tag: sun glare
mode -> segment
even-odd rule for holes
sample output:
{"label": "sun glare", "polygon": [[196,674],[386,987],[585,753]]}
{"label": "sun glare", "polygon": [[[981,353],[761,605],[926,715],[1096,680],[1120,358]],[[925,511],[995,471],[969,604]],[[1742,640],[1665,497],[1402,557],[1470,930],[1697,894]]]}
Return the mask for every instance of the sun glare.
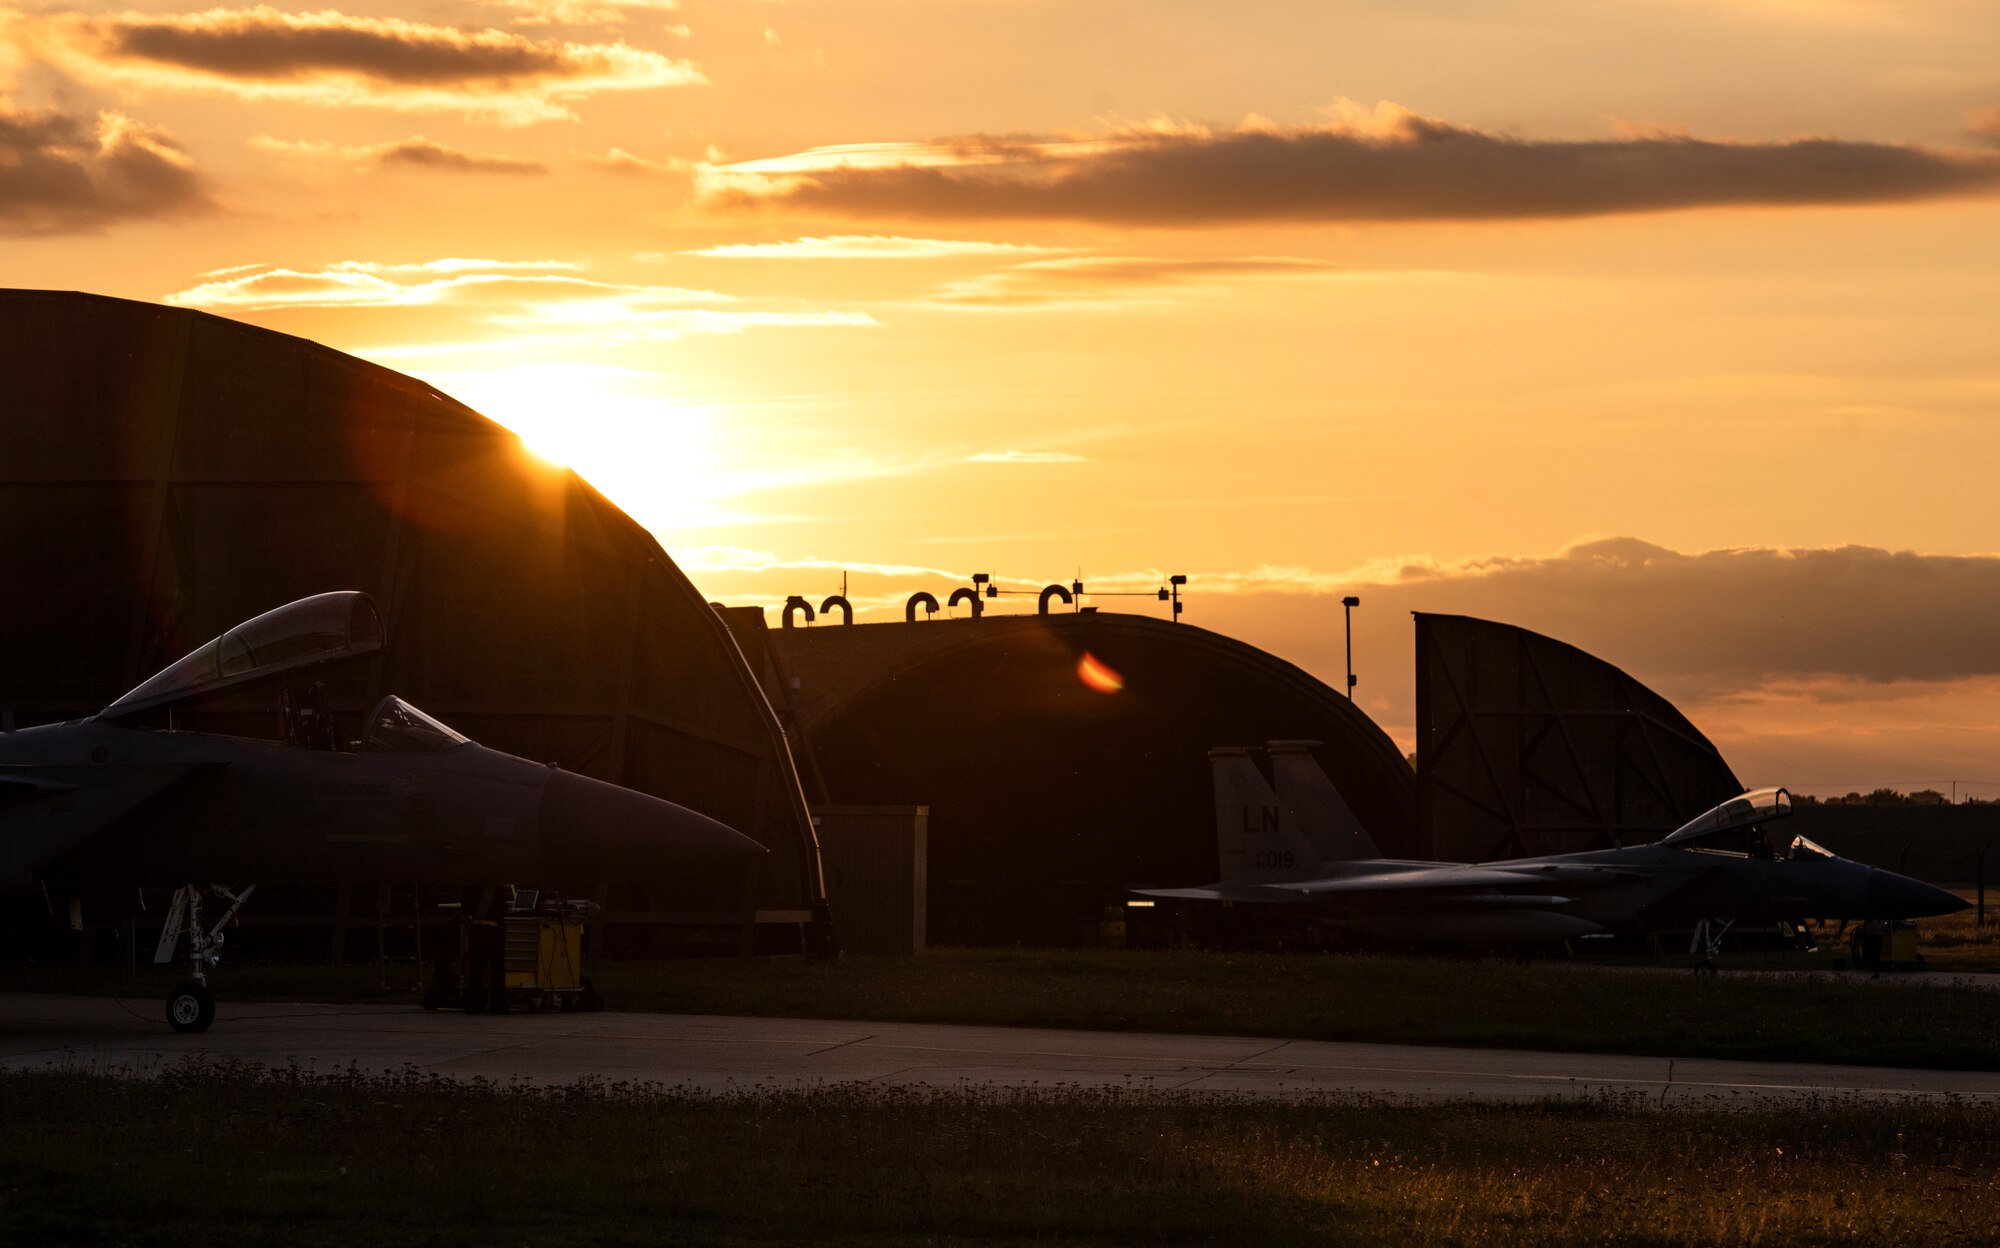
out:
{"label": "sun glare", "polygon": [[572,469],[639,521],[654,530],[703,527],[720,519],[725,477],[718,469],[715,437],[719,425],[710,409],[645,392],[661,385],[663,379],[645,372],[591,364],[524,364],[509,368],[436,375],[432,379],[445,391],[515,432],[530,452],[554,464]]}
{"label": "sun glare", "polygon": [[1124,687],[1123,677],[1115,670],[1087,651],[1082,656],[1077,667],[1077,675],[1088,688],[1101,693],[1116,693]]}

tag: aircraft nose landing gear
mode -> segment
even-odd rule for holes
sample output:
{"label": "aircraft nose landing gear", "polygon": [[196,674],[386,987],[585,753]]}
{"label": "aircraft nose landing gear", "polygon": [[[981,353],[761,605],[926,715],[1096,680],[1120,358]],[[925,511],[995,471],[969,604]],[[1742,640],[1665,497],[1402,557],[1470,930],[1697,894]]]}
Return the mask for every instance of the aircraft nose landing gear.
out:
{"label": "aircraft nose landing gear", "polygon": [[1701,955],[1694,967],[1694,973],[1698,976],[1714,976],[1718,970],[1717,959],[1722,952],[1723,939],[1733,926],[1734,920],[1718,920],[1702,919],[1696,925],[1690,945],[1690,953],[1697,953]]}
{"label": "aircraft nose landing gear", "polygon": [[[166,1000],[166,1019],[174,1031],[188,1034],[204,1032],[214,1020],[214,1000],[206,984],[208,969],[219,964],[224,928],[255,889],[254,883],[235,894],[224,886],[211,885],[204,889],[190,883],[177,890],[155,954],[155,964],[166,964],[174,958],[182,933],[187,936],[193,978],[176,986]],[[205,893],[231,903],[213,926],[203,926],[202,901]]]}
{"label": "aircraft nose landing gear", "polygon": [[175,1031],[185,1033],[198,1033],[206,1030],[213,1021],[214,1003],[212,995],[202,983],[195,981],[186,981],[174,988],[167,998],[166,1011],[167,1021]]}

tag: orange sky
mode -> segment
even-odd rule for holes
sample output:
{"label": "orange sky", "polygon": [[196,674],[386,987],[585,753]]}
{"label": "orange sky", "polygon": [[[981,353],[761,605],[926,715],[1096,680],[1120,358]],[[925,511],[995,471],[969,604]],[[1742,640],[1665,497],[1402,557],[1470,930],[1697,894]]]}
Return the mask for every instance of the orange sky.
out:
{"label": "orange sky", "polygon": [[2000,780],[2000,538],[2000,325],[2000,30],[1989,1],[1541,0],[1534,4],[964,0],[449,0],[420,7],[33,7],[0,14],[0,247],[6,282],[176,302],[316,339],[431,380],[573,465],[649,526],[711,596],[770,604],[850,583],[873,612],[985,570],[1022,589],[1057,580],[1128,589],[1187,572],[1190,621],[1232,632],[1340,681],[1339,594],[1354,591],[1362,703],[1409,746],[1409,608],[1484,614],[1552,632],[1622,664],[1689,709],[1748,781],[1837,788]]}

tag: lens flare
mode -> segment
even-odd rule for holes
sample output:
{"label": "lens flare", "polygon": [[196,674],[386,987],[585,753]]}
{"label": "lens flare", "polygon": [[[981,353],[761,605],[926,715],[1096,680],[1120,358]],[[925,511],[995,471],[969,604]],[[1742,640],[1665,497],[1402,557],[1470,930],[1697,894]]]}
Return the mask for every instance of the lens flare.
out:
{"label": "lens flare", "polygon": [[1120,691],[1124,685],[1123,676],[1088,652],[1084,652],[1077,666],[1078,676],[1086,686],[1095,691],[1108,694]]}

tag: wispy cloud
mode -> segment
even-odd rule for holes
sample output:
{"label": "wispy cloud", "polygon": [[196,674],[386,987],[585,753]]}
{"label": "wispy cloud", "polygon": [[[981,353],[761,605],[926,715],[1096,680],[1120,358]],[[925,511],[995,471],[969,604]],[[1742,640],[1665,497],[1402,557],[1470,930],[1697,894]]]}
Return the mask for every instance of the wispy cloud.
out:
{"label": "wispy cloud", "polygon": [[538,161],[504,155],[469,153],[418,136],[387,143],[360,146],[308,141],[288,141],[260,135],[249,140],[253,148],[289,158],[320,163],[337,163],[364,168],[413,169],[460,173],[523,175],[546,175],[549,167]]}
{"label": "wispy cloud", "polygon": [[206,181],[183,150],[163,132],[141,124],[120,113],[107,111],[88,118],[55,110],[20,110],[0,101],[0,231],[19,234],[57,234],[97,230],[115,222],[186,215],[214,209]]}
{"label": "wispy cloud", "polygon": [[782,242],[727,244],[681,253],[690,256],[763,259],[923,259],[970,257],[1013,257],[1057,253],[1065,249],[1024,244],[875,235],[838,235],[821,237],[806,237]]}
{"label": "wispy cloud", "polygon": [[1309,259],[1260,257],[1204,259],[1167,259],[1136,257],[1073,257],[1024,263],[948,284],[934,301],[949,306],[968,308],[1047,308],[1057,306],[1090,306],[1107,302],[1130,302],[1162,287],[1224,284],[1245,280],[1348,275],[1339,266]]}
{"label": "wispy cloud", "polygon": [[[553,260],[506,261],[451,258],[413,264],[387,264],[363,261],[342,261],[311,271],[255,264],[217,271],[224,276],[164,296],[164,302],[182,306],[252,311],[291,307],[385,307],[433,305],[464,296],[469,289],[524,284],[557,284],[567,289],[599,285],[572,275],[580,266]],[[691,296],[703,296],[708,292],[686,292]]]}
{"label": "wispy cloud", "polygon": [[1257,117],[1229,129],[1162,122],[1093,138],[972,136],[933,143],[848,145],[704,169],[700,181],[706,202],[722,208],[771,203],[844,217],[943,220],[1064,219],[1171,228],[1252,221],[1342,221],[1555,218],[1710,207],[1883,203],[1987,193],[2000,183],[2000,159],[1913,146],[1812,137],[1779,142],[1706,140],[1673,133],[1625,134],[1598,140],[1522,139],[1427,118],[1386,103],[1370,110],[1342,101],[1325,124],[1281,126]]}
{"label": "wispy cloud", "polygon": [[[480,0],[480,2],[507,11],[511,24],[524,27],[562,26],[569,27],[605,27],[619,25],[626,21],[629,13],[637,11],[663,12],[677,10],[677,0]],[[685,27],[679,29],[685,35]]]}
{"label": "wispy cloud", "polygon": [[590,166],[612,173],[653,177],[689,172],[695,168],[695,162],[671,158],[663,160],[648,160],[614,146],[602,154],[581,153],[578,158]]}
{"label": "wispy cloud", "polygon": [[1018,465],[1027,464],[1061,464],[1085,462],[1084,456],[1066,452],[1007,450],[994,452],[981,452],[965,457],[971,463]]}
{"label": "wispy cloud", "polygon": [[164,297],[170,304],[236,312],[266,312],[314,308],[379,309],[446,306],[461,312],[459,338],[446,341],[403,341],[356,349],[369,359],[432,360],[448,356],[508,356],[534,346],[615,345],[669,340],[690,335],[723,335],[770,328],[871,328],[878,323],[865,311],[744,300],[721,292],[676,286],[605,282],[586,276],[582,265],[562,260],[504,261],[450,258],[416,263],[344,261],[307,269],[272,266],[238,266]]}
{"label": "wispy cloud", "polygon": [[696,66],[621,42],[584,43],[532,38],[497,30],[466,30],[393,18],[355,16],[332,11],[294,14],[263,6],[182,14],[127,13],[103,16],[69,13],[16,17],[9,30],[17,46],[78,78],[128,91],[209,92],[243,100],[454,112],[516,124],[570,118],[568,103],[593,94],[679,86],[706,81]]}

